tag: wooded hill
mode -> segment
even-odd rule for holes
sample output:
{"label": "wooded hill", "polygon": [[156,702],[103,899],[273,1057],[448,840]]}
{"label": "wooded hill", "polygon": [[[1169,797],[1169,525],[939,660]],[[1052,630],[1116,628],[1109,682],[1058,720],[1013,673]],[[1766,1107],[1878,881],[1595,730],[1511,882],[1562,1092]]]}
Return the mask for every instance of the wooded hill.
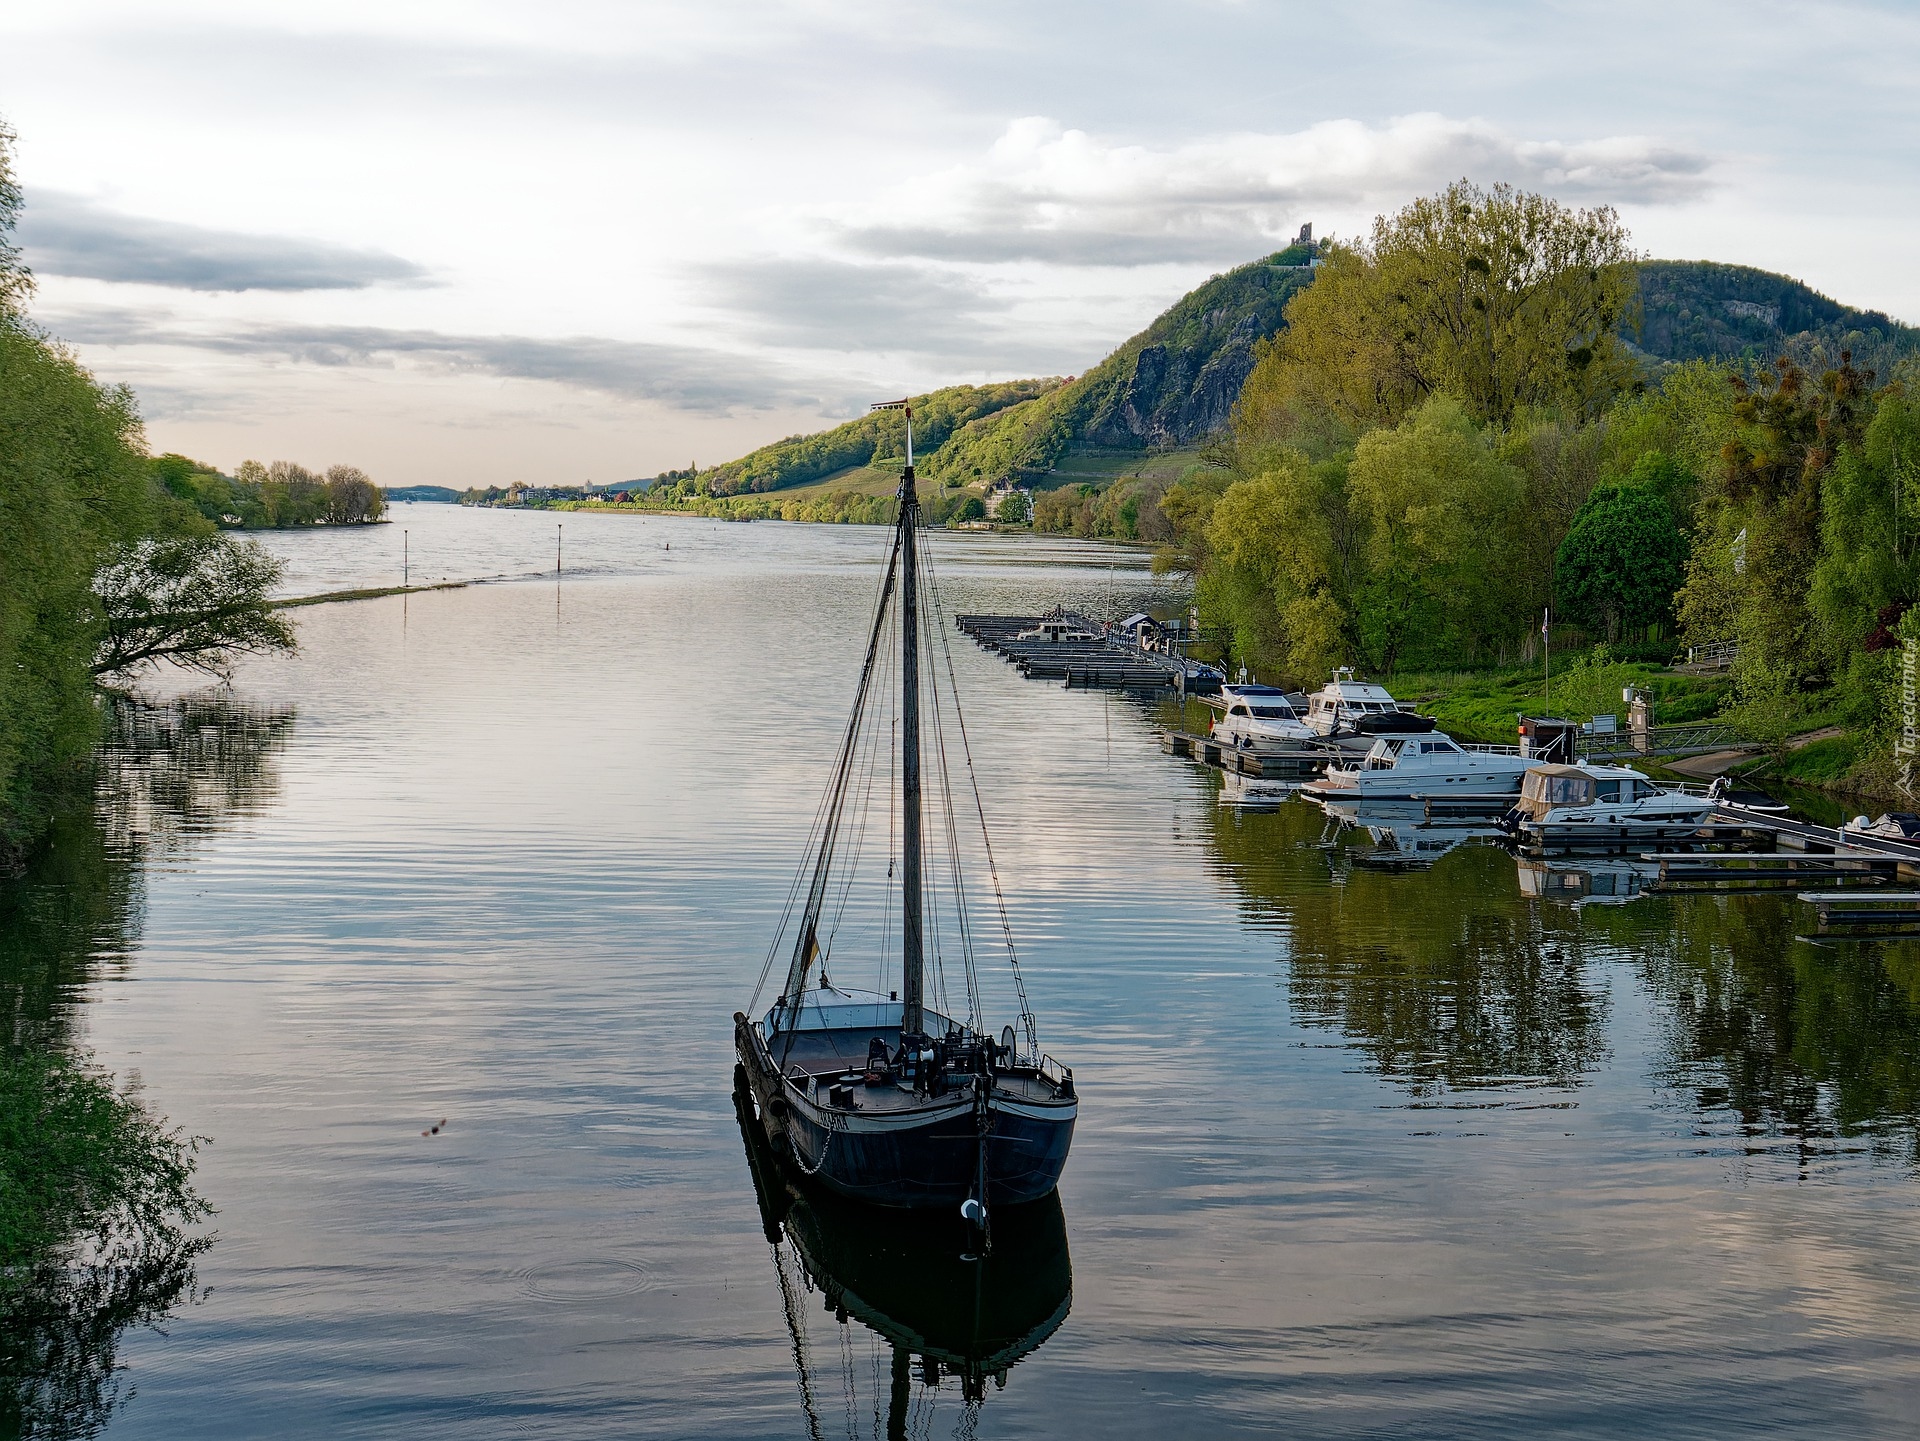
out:
{"label": "wooded hill", "polygon": [[[1070,454],[1089,451],[1147,451],[1194,445],[1222,433],[1261,343],[1282,329],[1286,304],[1313,278],[1313,249],[1299,244],[1206,281],[1082,376],[951,387],[916,398],[916,445],[922,478],[952,486],[982,486],[1015,476],[1040,481]],[[1855,363],[1888,375],[1897,359],[1920,350],[1920,329],[1839,303],[1784,275],[1712,261],[1647,261],[1639,265],[1639,302],[1620,323],[1621,337],[1656,372],[1671,364],[1700,360],[1768,365],[1784,354],[1815,370],[1837,362],[1841,349],[1852,349]],[[857,467],[901,462],[904,446],[899,414],[881,411],[810,436],[792,436],[706,472],[668,472],[657,479],[669,483],[699,480],[708,494],[725,496],[773,491],[817,482]]]}
{"label": "wooded hill", "polygon": [[1639,311],[1622,324],[1622,334],[1637,350],[1660,361],[1740,361],[1769,366],[1783,354],[1810,369],[1838,363],[1841,350],[1851,350],[1854,364],[1887,376],[1899,359],[1920,349],[1920,329],[1893,320],[1883,313],[1850,308],[1789,277],[1754,268],[1709,261],[1643,261],[1639,266]]}

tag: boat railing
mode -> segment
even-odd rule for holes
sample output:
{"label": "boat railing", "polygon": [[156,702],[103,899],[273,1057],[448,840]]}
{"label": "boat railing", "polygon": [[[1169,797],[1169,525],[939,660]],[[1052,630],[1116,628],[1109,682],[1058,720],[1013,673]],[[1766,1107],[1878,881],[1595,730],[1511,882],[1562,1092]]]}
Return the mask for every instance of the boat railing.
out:
{"label": "boat railing", "polygon": [[1040,1059],[1038,1070],[1041,1077],[1057,1088],[1064,1083],[1070,1074],[1069,1070],[1048,1054],[1043,1054]]}
{"label": "boat railing", "polygon": [[1524,754],[1518,745],[1489,744],[1457,742],[1463,750],[1471,753],[1492,755],[1513,756],[1517,757]]}

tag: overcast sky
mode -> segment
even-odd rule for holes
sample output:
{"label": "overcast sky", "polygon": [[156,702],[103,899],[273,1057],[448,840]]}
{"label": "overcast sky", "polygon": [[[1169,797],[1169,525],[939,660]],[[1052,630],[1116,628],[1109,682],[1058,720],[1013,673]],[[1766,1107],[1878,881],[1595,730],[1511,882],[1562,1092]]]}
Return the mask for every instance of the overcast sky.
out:
{"label": "overcast sky", "polygon": [[758,442],[855,414],[868,400],[943,383],[1083,370],[1202,278],[1273,249],[1305,222],[1343,234],[1461,174],[1618,207],[1643,252],[1781,269],[1846,302],[1920,322],[1913,235],[1920,216],[1920,6],[1887,3],[1264,3],[1260,0],[918,3],[594,0],[276,3],[271,0],[0,0],[0,113],[15,130],[27,206],[19,237],[40,282],[36,313],[104,378],[136,388],[153,444],[230,467],[248,457],[358,463],[386,484],[606,481],[730,458]]}

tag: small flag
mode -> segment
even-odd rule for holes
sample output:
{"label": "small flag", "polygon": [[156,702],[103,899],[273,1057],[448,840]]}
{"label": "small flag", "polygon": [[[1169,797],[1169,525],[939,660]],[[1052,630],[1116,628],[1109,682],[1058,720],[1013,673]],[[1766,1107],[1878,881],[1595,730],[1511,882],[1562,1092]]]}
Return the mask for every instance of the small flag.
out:
{"label": "small flag", "polygon": [[1540,632],[1543,637],[1550,637],[1550,611],[1543,608],[1543,618]]}

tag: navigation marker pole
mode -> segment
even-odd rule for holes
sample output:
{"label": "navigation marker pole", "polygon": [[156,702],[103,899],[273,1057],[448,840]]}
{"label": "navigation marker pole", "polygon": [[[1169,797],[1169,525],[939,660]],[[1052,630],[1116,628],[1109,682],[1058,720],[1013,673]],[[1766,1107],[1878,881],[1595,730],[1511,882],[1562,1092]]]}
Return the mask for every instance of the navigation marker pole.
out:
{"label": "navigation marker pole", "polygon": [[410,585],[410,553],[409,534],[407,530],[403,528],[403,588]]}

